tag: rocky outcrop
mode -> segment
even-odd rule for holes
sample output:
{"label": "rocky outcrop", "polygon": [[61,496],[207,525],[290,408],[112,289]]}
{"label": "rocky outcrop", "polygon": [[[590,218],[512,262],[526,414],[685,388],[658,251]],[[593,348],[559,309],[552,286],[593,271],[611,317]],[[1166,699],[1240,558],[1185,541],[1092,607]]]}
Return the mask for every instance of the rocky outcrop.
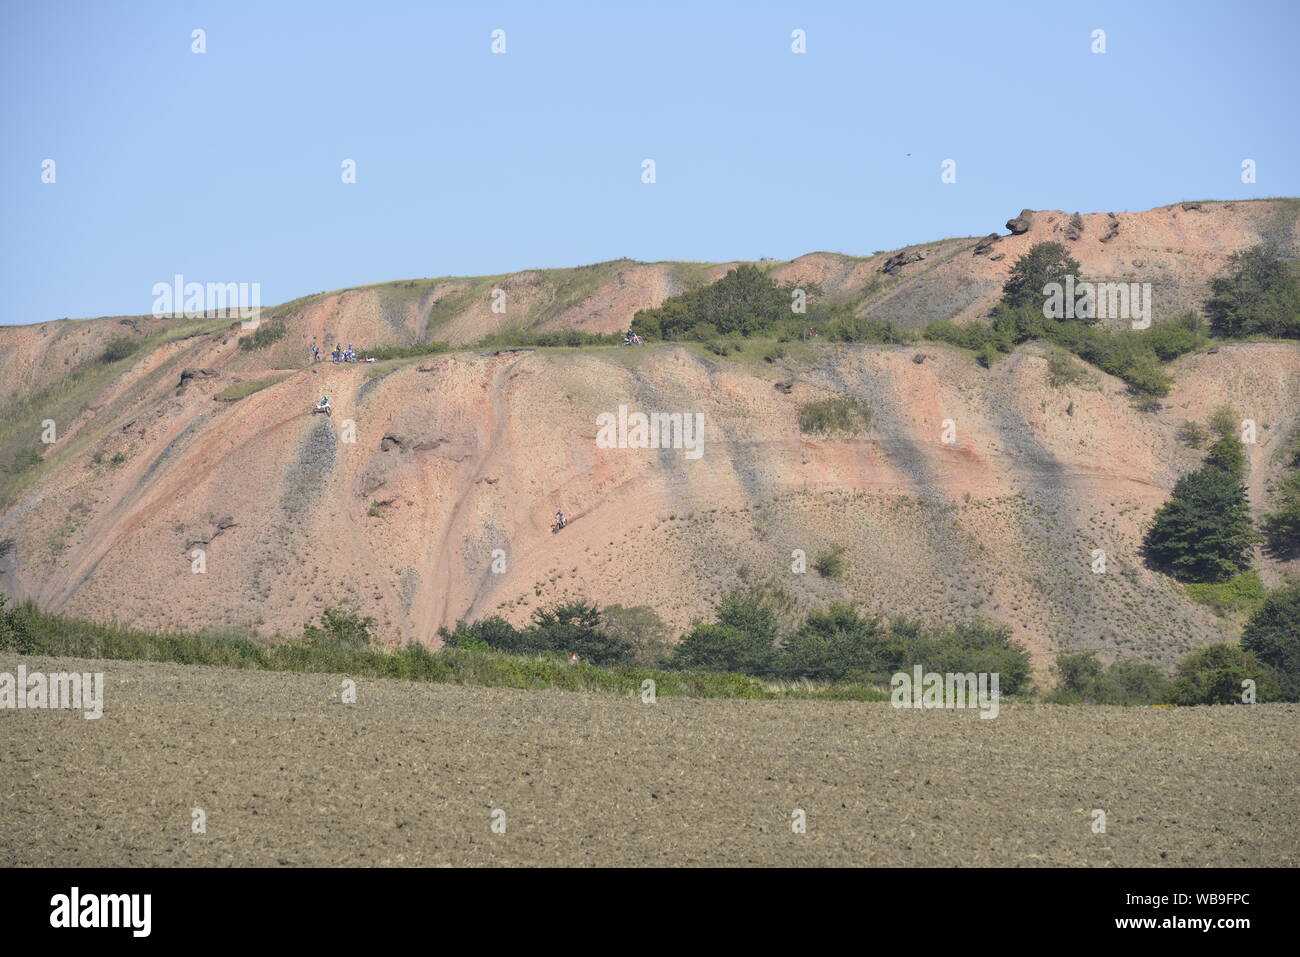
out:
{"label": "rocky outcrop", "polygon": [[219,377],[220,373],[213,369],[209,368],[189,368],[182,371],[178,385],[178,387],[183,388],[190,384],[193,380],[207,378]]}
{"label": "rocky outcrop", "polygon": [[1014,235],[1019,235],[1028,232],[1032,225],[1034,214],[1032,210],[1027,209],[1023,209],[1018,217],[1008,220],[1005,225],[1008,230]]}
{"label": "rocky outcrop", "polygon": [[987,255],[994,245],[996,245],[1001,239],[1000,235],[996,233],[991,233],[976,243],[972,254],[975,256]]}
{"label": "rocky outcrop", "polygon": [[1080,213],[1076,211],[1068,221],[1064,230],[1064,234],[1067,240],[1073,241],[1077,241],[1082,237],[1085,225]]}
{"label": "rocky outcrop", "polygon": [[212,522],[213,530],[204,537],[193,538],[187,541],[183,550],[188,553],[194,546],[208,545],[228,529],[238,527],[232,516],[226,516]]}
{"label": "rocky outcrop", "polygon": [[1108,219],[1103,232],[1099,240],[1102,244],[1108,242],[1116,237],[1119,232],[1119,223],[1115,214],[1111,213]]}
{"label": "rocky outcrop", "polygon": [[446,440],[442,438],[432,439],[413,439],[405,435],[391,433],[387,433],[381,439],[380,448],[381,452],[399,451],[426,451],[434,449],[443,444]]}
{"label": "rocky outcrop", "polygon": [[890,258],[883,266],[883,272],[890,275],[895,275],[908,265],[925,259],[925,254],[918,250],[908,250],[899,253]]}

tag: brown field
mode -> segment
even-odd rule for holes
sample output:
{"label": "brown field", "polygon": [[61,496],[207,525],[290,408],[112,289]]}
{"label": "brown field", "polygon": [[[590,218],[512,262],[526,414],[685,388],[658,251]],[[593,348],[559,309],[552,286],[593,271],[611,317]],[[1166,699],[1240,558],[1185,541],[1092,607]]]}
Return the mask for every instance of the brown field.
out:
{"label": "brown field", "polygon": [[[967,711],[900,711],[883,704],[666,699],[650,706],[631,698],[360,680],[356,704],[340,703],[341,676],[247,672],[136,662],[0,657],[0,669],[103,671],[107,682],[104,717],[91,721],[72,711],[0,711],[0,866],[323,865],[854,865],[1280,866],[1300,861],[1299,706],[1131,709],[1007,704],[993,721]],[[1092,809],[1107,812],[1106,834],[1092,834]],[[206,812],[206,834],[190,830],[194,807]],[[806,810],[807,833],[792,833],[791,813]],[[505,834],[490,829],[495,809],[505,811]]]}

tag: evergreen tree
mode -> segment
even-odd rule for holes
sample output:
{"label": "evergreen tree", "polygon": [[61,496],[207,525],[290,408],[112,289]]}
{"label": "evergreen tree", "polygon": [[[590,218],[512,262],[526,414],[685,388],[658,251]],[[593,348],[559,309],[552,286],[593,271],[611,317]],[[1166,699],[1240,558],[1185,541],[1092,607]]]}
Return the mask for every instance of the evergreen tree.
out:
{"label": "evergreen tree", "polygon": [[1144,539],[1144,551],[1151,564],[1186,582],[1221,582],[1250,567],[1250,549],[1255,540],[1245,489],[1238,474],[1214,464],[1208,464],[1178,481],[1169,500],[1156,511],[1153,522]]}
{"label": "evergreen tree", "polygon": [[1043,290],[1050,283],[1059,283],[1064,288],[1066,276],[1074,276],[1077,282],[1080,278],[1080,264],[1070,256],[1062,244],[1054,242],[1040,242],[1032,246],[1029,251],[1015,262],[1003,287],[1002,302],[1011,309],[1026,306],[1041,310],[1046,295]]}

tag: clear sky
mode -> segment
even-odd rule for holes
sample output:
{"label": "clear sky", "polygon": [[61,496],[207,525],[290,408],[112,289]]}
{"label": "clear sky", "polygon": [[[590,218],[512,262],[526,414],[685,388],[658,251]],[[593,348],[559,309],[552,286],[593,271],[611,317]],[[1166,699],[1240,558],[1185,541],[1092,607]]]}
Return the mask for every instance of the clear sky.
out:
{"label": "clear sky", "polygon": [[[615,259],[785,259],[818,249],[860,254],[948,236],[987,234],[1025,207],[1088,211],[1139,210],[1180,200],[1300,195],[1296,95],[1300,88],[1300,2],[888,2],[465,2],[3,2],[0,23],[0,191],[2,324],[150,311],[156,282],[260,282],[265,305],[323,290],[400,278],[484,274]],[[1257,183],[1241,182],[1242,160],[1257,162]],[[791,53],[794,29],[806,30],[807,53]],[[956,160],[956,183],[940,182],[943,160]],[[192,30],[206,30],[206,53],[192,53]],[[656,183],[641,182],[645,158],[656,161]],[[356,162],[356,184],[341,182],[345,159]],[[1095,29],[1105,30],[1106,53],[1091,53]],[[505,30],[506,53],[490,50],[496,29]],[[46,159],[55,160],[55,183],[41,182]]]}

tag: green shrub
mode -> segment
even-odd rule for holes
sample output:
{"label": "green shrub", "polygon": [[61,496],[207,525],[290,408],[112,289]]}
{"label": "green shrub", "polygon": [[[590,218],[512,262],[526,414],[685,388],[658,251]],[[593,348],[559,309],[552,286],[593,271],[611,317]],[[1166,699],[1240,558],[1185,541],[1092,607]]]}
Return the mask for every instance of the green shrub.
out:
{"label": "green shrub", "polygon": [[1274,557],[1285,560],[1300,556],[1300,470],[1292,470],[1284,476],[1274,491],[1271,510],[1261,519],[1261,532],[1270,552]]}
{"label": "green shrub", "polygon": [[42,457],[38,448],[33,445],[22,445],[15,452],[9,463],[0,467],[0,471],[15,475],[26,471],[34,467],[42,461]]}
{"label": "green shrub", "polygon": [[828,341],[851,343],[906,344],[914,341],[916,337],[911,331],[891,320],[882,320],[854,315],[851,307],[839,307],[825,312],[815,309],[809,316],[810,322],[801,326],[818,329]]}
{"label": "green shrub", "polygon": [[[589,346],[608,346],[621,344],[624,338],[620,333],[597,334],[575,329],[567,329],[553,332],[535,332],[524,330],[506,330],[486,335],[478,343],[477,348],[579,348]],[[375,353],[376,357],[404,357],[403,349],[381,350]],[[433,352],[420,351],[414,354],[422,355],[445,351],[450,348],[441,342],[430,345]],[[422,349],[425,347],[409,347],[413,349]],[[386,355],[393,351],[395,355]]]}
{"label": "green shrub", "polygon": [[1054,352],[1049,359],[1048,370],[1048,380],[1050,385],[1056,388],[1079,384],[1089,379],[1087,371],[1077,364],[1069,354],[1064,352]]}
{"label": "green shrub", "polygon": [[1217,614],[1247,616],[1255,611],[1267,597],[1267,590],[1255,571],[1247,571],[1236,575],[1223,582],[1188,583],[1185,587],[1188,594],[1194,601],[1212,607]]}
{"label": "green shrub", "polygon": [[610,635],[631,647],[633,661],[648,665],[661,665],[672,650],[672,636],[668,628],[654,609],[645,605],[626,607],[615,604],[601,607],[602,625]]}
{"label": "green shrub", "polygon": [[1201,449],[1208,437],[1207,431],[1197,423],[1186,419],[1179,428],[1177,434],[1177,439],[1192,448]]}
{"label": "green shrub", "polygon": [[1055,665],[1058,676],[1058,688],[1064,692],[1082,695],[1088,693],[1103,674],[1104,666],[1098,659],[1095,651],[1071,654],[1067,653],[1058,654]]}
{"label": "green shrub", "polygon": [[926,325],[922,334],[925,339],[975,351],[983,350],[986,346],[1010,348],[1010,342],[1004,342],[997,330],[985,323],[973,322],[959,325],[949,320],[937,320]]}
{"label": "green shrub", "polygon": [[807,433],[856,435],[870,428],[872,411],[868,405],[855,397],[841,396],[804,404],[799,407],[798,414],[800,431]]}
{"label": "green shrub", "polygon": [[1140,332],[1142,339],[1161,361],[1170,361],[1203,347],[1207,343],[1205,322],[1194,312],[1189,310],[1173,321],[1157,323]]}
{"label": "green shrub", "polygon": [[0,649],[16,652],[20,654],[37,654],[39,649],[25,618],[18,609],[6,608],[7,598],[0,594]]}
{"label": "green shrub", "polygon": [[929,627],[902,618],[883,625],[878,618],[863,616],[848,604],[832,604],[828,609],[811,611],[800,626],[784,638],[773,670],[786,677],[888,683],[891,674],[910,671],[916,665],[938,673],[998,673],[1001,693],[1011,695],[1029,690],[1031,671],[1029,653],[1011,641],[1009,628],[979,619],[948,626]]}
{"label": "green shrub", "polygon": [[129,357],[137,352],[141,346],[141,341],[129,336],[118,336],[109,339],[100,357],[100,362],[104,364],[110,364]]}
{"label": "green shrub", "polygon": [[425,344],[404,346],[390,345],[367,350],[366,357],[378,360],[402,359],[415,358],[440,354],[450,350],[450,345],[444,342],[436,341]]}
{"label": "green shrub", "polygon": [[766,669],[771,653],[768,647],[755,643],[752,637],[736,628],[722,625],[699,624],[681,638],[670,660],[671,667],[679,669],[695,669],[719,672],[751,672],[757,669]]}
{"label": "green shrub", "polygon": [[1169,703],[1180,705],[1243,704],[1244,684],[1247,680],[1255,682],[1256,701],[1262,702],[1276,699],[1279,690],[1272,677],[1256,655],[1235,645],[1213,644],[1191,653],[1177,665],[1169,695]]}
{"label": "green shrub", "polygon": [[510,653],[522,653],[536,650],[527,635],[500,616],[494,616],[469,623],[458,621],[454,629],[439,628],[438,636],[446,647],[484,648]]}
{"label": "green shrub", "polygon": [[[1172,381],[1160,364],[1201,347],[1206,342],[1204,321],[1190,310],[1174,320],[1156,324],[1145,330],[1113,330],[1093,324],[1094,320],[1049,318],[1042,313],[1046,296],[1042,291],[1049,282],[1064,284],[1066,275],[1078,275],[1079,264],[1068,256],[1060,243],[1037,243],[1016,261],[989,324],[974,322],[959,326],[949,321],[932,322],[923,330],[926,338],[972,349],[981,365],[988,368],[1021,342],[1047,339],[1124,381],[1140,396],[1159,397],[1168,394]],[[1065,360],[1055,360],[1055,369],[1048,371],[1054,385],[1069,384],[1061,378],[1070,376]]]}
{"label": "green shrub", "polygon": [[600,610],[595,605],[582,600],[573,600],[550,608],[538,609],[533,614],[534,643],[539,649],[578,655],[581,660],[597,665],[604,665],[631,662],[633,649],[631,644],[604,629]]}
{"label": "green shrub", "polygon": [[1098,703],[1125,705],[1151,705],[1164,701],[1169,695],[1169,681],[1159,668],[1149,663],[1133,659],[1117,659],[1107,669],[1104,679],[1103,690]]}
{"label": "green shrub", "polygon": [[287,326],[282,320],[267,320],[261,322],[251,335],[241,338],[239,344],[241,350],[250,351],[266,347],[284,338],[287,333]]}
{"label": "green shrub", "polygon": [[1062,653],[1057,656],[1055,666],[1058,677],[1058,686],[1045,697],[1050,703],[1067,704],[1083,703],[1105,705],[1150,705],[1164,701],[1168,693],[1168,682],[1163,673],[1154,665],[1135,659],[1117,659],[1107,667],[1099,661],[1094,651],[1079,653]]}
{"label": "green shrub", "polygon": [[303,637],[308,644],[329,645],[357,649],[361,649],[369,647],[373,639],[371,632],[374,622],[373,618],[360,616],[356,610],[327,608],[321,613],[319,626],[310,624],[305,626]]}
{"label": "green shrub", "polygon": [[1212,432],[1221,437],[1234,435],[1238,428],[1239,419],[1236,411],[1230,406],[1225,404],[1215,408],[1211,415],[1209,425]]}
{"label": "green shrub", "polygon": [[1279,686],[1279,695],[1283,700],[1300,701],[1300,583],[1292,583],[1269,594],[1249,620],[1242,633],[1241,646],[1245,651],[1255,654],[1262,663],[1270,669]]}
{"label": "green shrub", "polygon": [[845,565],[843,557],[845,550],[844,545],[836,544],[828,551],[819,555],[813,566],[823,577],[837,579],[843,576]]}
{"label": "green shrub", "polygon": [[861,615],[852,605],[834,602],[828,609],[810,611],[802,625],[786,638],[782,644],[779,671],[788,677],[840,680],[850,676],[888,681],[889,665],[885,651],[887,644],[887,630],[877,618]]}
{"label": "green shrub", "polygon": [[671,666],[675,668],[741,672],[758,675],[769,673],[775,656],[778,628],[775,611],[769,597],[759,589],[732,591],[723,598],[715,612],[716,624],[699,624],[680,640],[671,657]]}
{"label": "green shrub", "polygon": [[[669,298],[660,307],[636,312],[630,329],[648,339],[675,339],[690,338],[706,341],[720,335],[750,337],[770,330],[792,316],[794,283],[778,283],[766,272],[750,263],[732,269],[718,281]],[[800,285],[809,301],[820,295],[820,288],[811,282]]]}
{"label": "green shrub", "polygon": [[1205,305],[1214,334],[1226,337],[1260,335],[1282,338],[1300,338],[1300,273],[1296,264],[1285,261],[1272,249],[1259,245],[1231,254],[1225,273],[1210,283],[1211,296]]}
{"label": "green shrub", "polygon": [[581,660],[598,665],[606,665],[631,662],[635,648],[628,639],[605,628],[601,610],[593,604],[579,599],[534,611],[531,625],[525,628],[517,628],[498,615],[469,624],[459,621],[453,630],[439,629],[439,637],[447,647],[473,647],[481,645],[496,651],[518,654],[552,654],[566,658],[571,654],[577,654]]}

